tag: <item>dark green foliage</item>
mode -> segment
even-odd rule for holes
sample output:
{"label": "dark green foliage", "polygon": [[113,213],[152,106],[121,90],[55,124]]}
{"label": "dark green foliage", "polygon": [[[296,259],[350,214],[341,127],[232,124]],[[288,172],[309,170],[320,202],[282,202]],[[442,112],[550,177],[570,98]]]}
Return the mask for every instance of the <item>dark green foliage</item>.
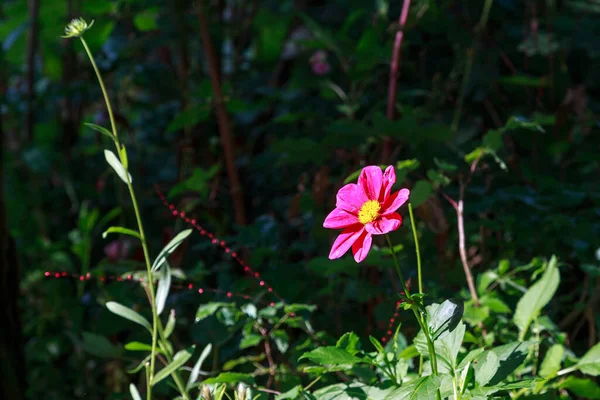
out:
{"label": "dark green foliage", "polygon": [[[244,382],[263,398],[274,397],[258,387],[285,393],[277,398],[338,399],[430,398],[439,389],[444,398],[463,392],[463,399],[508,398],[508,392],[532,399],[600,398],[598,359],[600,249],[600,101],[600,8],[597,1],[493,0],[486,23],[481,23],[485,1],[412,0],[403,38],[394,119],[387,118],[390,60],[403,1],[340,0],[178,1],[39,0],[37,25],[30,22],[35,1],[7,0],[0,7],[3,167],[4,202],[9,232],[16,244],[15,258],[3,238],[1,281],[10,310],[19,293],[29,399],[130,399],[130,383],[145,389],[145,365],[150,339],[145,327],[152,322],[146,293],[138,283],[145,266],[120,158],[112,147],[110,123],[96,78],[79,41],[59,38],[72,16],[96,21],[85,37],[105,80],[143,217],[157,279],[161,278],[161,316],[171,348],[159,349],[185,366],[184,381],[196,397],[201,380],[228,385]],[[424,356],[426,374],[430,371],[426,341],[409,310],[395,311],[400,289],[386,242],[377,236],[367,260],[357,265],[349,255],[333,262],[326,258],[336,233],[321,227],[340,187],[355,180],[364,165],[395,165],[398,179],[394,190],[409,187],[420,239],[429,327],[442,357],[440,377],[417,376],[419,357]],[[205,5],[232,137],[247,224],[236,223],[231,183],[197,13]],[[260,278],[252,278],[222,249],[195,230],[183,241],[188,225],[162,204],[154,185],[175,205],[243,257]],[[403,227],[391,234],[405,275],[417,287],[416,261],[407,210],[402,207]],[[464,199],[465,249],[481,304],[477,305],[468,290],[459,253],[457,215],[451,203]],[[165,371],[152,394],[155,399],[174,398],[176,391]],[[3,363],[2,378],[21,388],[19,364],[8,374]],[[5,322],[16,333],[3,341],[18,343],[18,318]],[[53,279],[45,271],[65,271],[77,278]],[[28,91],[27,71],[34,76],[33,94]],[[123,277],[124,282],[101,280],[106,275]],[[27,123],[33,123],[32,138],[25,135]],[[29,35],[38,39],[32,51]]]}

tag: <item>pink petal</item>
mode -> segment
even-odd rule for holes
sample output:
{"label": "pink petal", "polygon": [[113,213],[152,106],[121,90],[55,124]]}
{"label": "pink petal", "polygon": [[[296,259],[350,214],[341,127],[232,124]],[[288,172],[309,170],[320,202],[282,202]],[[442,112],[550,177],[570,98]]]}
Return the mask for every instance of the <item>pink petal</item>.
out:
{"label": "pink petal", "polygon": [[396,181],[395,167],[391,166],[388,166],[385,171],[383,175],[383,185],[380,196],[379,201],[383,204],[388,200],[392,187]]}
{"label": "pink petal", "polygon": [[383,174],[379,166],[367,166],[362,170],[360,175],[358,179],[358,184],[364,191],[369,200],[378,200],[382,188]]}
{"label": "pink petal", "polygon": [[377,220],[365,225],[365,230],[371,234],[379,235],[388,233],[397,229],[401,226],[402,222],[402,217],[396,213],[392,213],[385,216],[382,216]]}
{"label": "pink petal", "polygon": [[338,191],[336,198],[336,207],[347,211],[354,214],[358,214],[358,212],[362,206],[368,199],[365,194],[363,190],[356,184],[351,183],[344,186]]}
{"label": "pink petal", "polygon": [[404,204],[408,199],[410,195],[410,191],[404,188],[397,192],[391,195],[387,201],[383,204],[381,212],[382,215],[387,215],[394,212]]}
{"label": "pink petal", "polygon": [[372,243],[372,236],[368,232],[364,232],[354,243],[352,246],[352,251],[356,262],[359,263],[364,260],[367,256],[371,247]]}
{"label": "pink petal", "polygon": [[322,226],[326,228],[337,229],[344,228],[349,226],[355,224],[359,223],[357,216],[347,211],[340,208],[335,208],[326,218]]}
{"label": "pink petal", "polygon": [[361,224],[358,224],[348,227],[343,230],[335,241],[330,252],[329,257],[331,260],[339,258],[347,252],[354,243],[360,236],[364,232],[364,228]]}

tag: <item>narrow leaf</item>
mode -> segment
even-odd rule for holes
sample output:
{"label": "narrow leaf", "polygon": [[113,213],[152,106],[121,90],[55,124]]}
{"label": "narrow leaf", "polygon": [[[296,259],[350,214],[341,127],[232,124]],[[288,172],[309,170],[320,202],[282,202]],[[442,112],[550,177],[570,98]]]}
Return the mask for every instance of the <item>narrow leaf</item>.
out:
{"label": "narrow leaf", "polygon": [[195,383],[198,378],[202,365],[210,353],[212,349],[212,345],[210,342],[203,350],[201,354],[193,368],[190,374],[186,387],[188,389]]}
{"label": "narrow leaf", "polygon": [[150,332],[153,332],[150,324],[142,315],[131,309],[116,302],[111,301],[106,303],[106,307],[112,312],[124,318],[134,322],[144,327]]}
{"label": "narrow leaf", "polygon": [[142,400],[142,398],[136,387],[132,382],[129,387],[130,393],[132,397],[133,400]]}
{"label": "narrow leaf", "polygon": [[169,317],[166,325],[164,330],[164,334],[167,339],[170,335],[171,335],[174,330],[176,321],[175,315],[175,311],[176,310],[172,309],[169,315]]}
{"label": "narrow leaf", "polygon": [[152,271],[154,272],[158,270],[166,260],[169,255],[175,251],[175,250],[183,241],[186,238],[192,233],[192,229],[188,229],[182,231],[175,236],[161,251],[155,260],[152,266]]}
{"label": "narrow leaf", "polygon": [[161,275],[159,279],[156,294],[156,306],[158,315],[160,315],[164,309],[165,304],[168,296],[171,284],[171,271],[168,263],[165,263],[165,267],[161,271]]}
{"label": "narrow leaf", "polygon": [[194,346],[190,347],[190,348],[180,351],[175,354],[171,363],[166,366],[155,375],[151,383],[152,387],[158,383],[174,372],[186,363],[191,357],[193,353]]}
{"label": "narrow leaf", "polygon": [[135,237],[141,240],[141,236],[138,232],[131,229],[126,228],[122,227],[118,227],[112,226],[107,229],[102,235],[103,238],[106,238],[108,234],[113,233],[119,233],[124,234]]}
{"label": "narrow leaf", "polygon": [[[127,183],[127,174],[125,169],[119,160],[113,152],[109,150],[104,150],[105,159],[117,174],[123,182]],[[132,178],[129,173],[129,182],[132,182]]]}
{"label": "narrow leaf", "polygon": [[92,123],[84,123],[84,125],[98,132],[103,134],[108,137],[114,140],[114,137],[110,131],[103,127]]}

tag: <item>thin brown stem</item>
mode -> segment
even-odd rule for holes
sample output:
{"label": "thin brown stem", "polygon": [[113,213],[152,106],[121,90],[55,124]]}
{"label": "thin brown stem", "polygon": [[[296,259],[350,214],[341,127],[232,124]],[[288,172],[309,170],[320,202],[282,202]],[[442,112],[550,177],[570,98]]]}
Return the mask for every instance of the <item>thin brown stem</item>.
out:
{"label": "thin brown stem", "polygon": [[465,274],[470,293],[477,307],[480,304],[478,295],[476,291],[473,277],[467,258],[465,241],[464,220],[464,185],[461,181],[460,186],[459,198],[456,209],[458,226],[459,242],[459,251],[461,260]]}
{"label": "thin brown stem", "polygon": [[267,331],[263,326],[259,326],[259,331],[263,337],[265,350],[265,354],[267,358],[269,365],[269,378],[266,384],[266,388],[269,389],[274,382],[276,370],[275,367],[275,363],[272,355],[272,351],[269,338]]}
{"label": "thin brown stem", "polygon": [[238,225],[246,225],[247,222],[245,209],[243,192],[237,167],[235,163],[234,145],[233,143],[231,123],[222,94],[219,76],[219,69],[215,51],[212,43],[204,8],[201,3],[198,8],[197,17],[199,22],[202,44],[207,61],[209,74],[214,96],[214,103],[221,141],[223,148],[226,167],[230,183],[230,190],[234,208],[235,220]]}

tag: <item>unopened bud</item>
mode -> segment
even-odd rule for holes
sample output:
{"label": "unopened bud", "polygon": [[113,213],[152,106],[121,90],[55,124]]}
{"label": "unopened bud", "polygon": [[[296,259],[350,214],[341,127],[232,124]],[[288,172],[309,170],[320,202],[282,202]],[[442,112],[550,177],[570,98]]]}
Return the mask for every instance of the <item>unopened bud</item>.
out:
{"label": "unopened bud", "polygon": [[237,387],[237,397],[236,395],[237,400],[246,400],[247,393],[248,389],[247,386],[240,382]]}
{"label": "unopened bud", "polygon": [[209,387],[207,385],[203,385],[202,388],[201,392],[202,394],[202,398],[205,400],[213,400],[212,394]]}
{"label": "unopened bud", "polygon": [[87,30],[91,28],[94,22],[93,20],[89,25],[84,19],[80,18],[74,18],[65,28],[65,35],[61,36],[64,38],[70,38],[79,37],[83,35]]}

